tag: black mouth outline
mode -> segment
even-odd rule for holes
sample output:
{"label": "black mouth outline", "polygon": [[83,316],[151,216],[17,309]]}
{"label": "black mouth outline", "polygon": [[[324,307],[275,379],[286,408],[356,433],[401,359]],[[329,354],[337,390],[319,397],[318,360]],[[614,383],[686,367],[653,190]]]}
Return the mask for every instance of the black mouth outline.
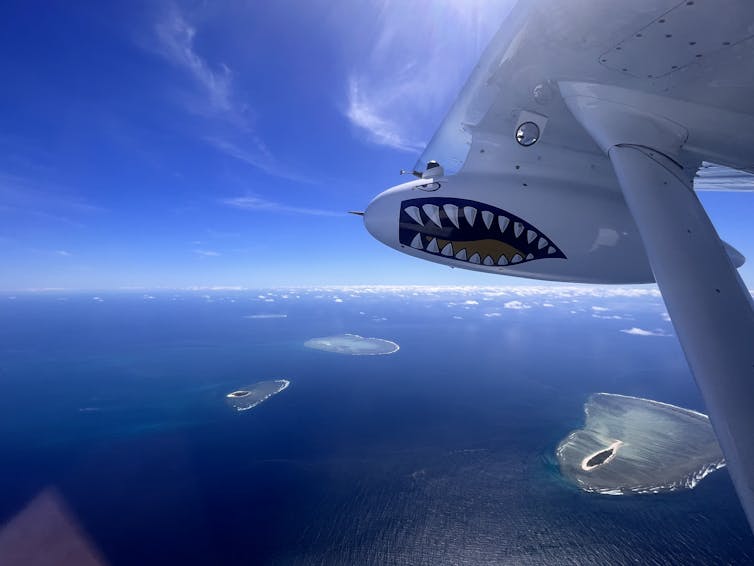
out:
{"label": "black mouth outline", "polygon": [[464,199],[434,197],[402,201],[399,216],[399,244],[430,254],[467,263],[492,267],[502,267],[520,264],[539,259],[550,258],[568,259],[551,239],[527,221],[502,209],[480,202]]}

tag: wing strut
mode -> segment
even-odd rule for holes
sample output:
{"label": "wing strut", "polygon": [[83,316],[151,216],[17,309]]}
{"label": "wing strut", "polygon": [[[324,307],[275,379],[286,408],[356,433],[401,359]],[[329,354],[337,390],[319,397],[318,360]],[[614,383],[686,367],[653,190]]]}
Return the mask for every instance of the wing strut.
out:
{"label": "wing strut", "polygon": [[657,151],[638,146],[616,144],[608,152],[627,202],[641,234],[649,261],[692,372],[700,389],[727,463],[733,482],[750,524],[754,529],[754,306],[752,299],[696,195],[677,164]]}
{"label": "wing strut", "polygon": [[581,83],[561,83],[560,87],[566,103],[575,117],[609,156],[629,209],[640,233],[650,265],[690,367],[701,393],[727,463],[730,475],[750,525],[754,531],[754,303],[716,231],[693,189],[691,175],[686,175],[675,157],[681,154],[688,133],[681,125],[633,106],[611,100],[616,95],[600,85]]}

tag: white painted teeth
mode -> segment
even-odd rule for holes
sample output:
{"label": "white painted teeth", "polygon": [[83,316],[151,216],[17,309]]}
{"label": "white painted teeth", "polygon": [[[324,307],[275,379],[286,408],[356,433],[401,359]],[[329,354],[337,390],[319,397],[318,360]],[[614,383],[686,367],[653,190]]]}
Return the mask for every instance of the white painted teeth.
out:
{"label": "white painted teeth", "polygon": [[487,266],[491,266],[494,265],[494,261],[491,256],[486,256],[483,261],[483,264]]}
{"label": "white painted teeth", "polygon": [[435,253],[439,253],[439,248],[437,244],[437,242],[435,238],[433,238],[426,248],[429,252]]}
{"label": "white painted teeth", "polygon": [[466,219],[470,226],[473,226],[478,211],[474,208],[469,206],[463,208],[463,212]]}
{"label": "white painted teeth", "polygon": [[553,246],[549,247],[547,252],[549,256],[550,255],[554,254],[556,250],[554,249],[556,248],[552,247]]}
{"label": "white painted teeth", "polygon": [[536,239],[538,235],[535,231],[531,230],[527,230],[527,240],[530,245],[535,239]]}
{"label": "white painted teeth", "polygon": [[453,249],[451,243],[447,243],[443,248],[440,253],[445,256],[449,257],[453,256]]}
{"label": "white painted teeth", "polygon": [[449,219],[456,228],[460,229],[460,226],[458,218],[458,206],[451,204],[443,204],[443,209]]}
{"label": "white painted teeth", "polygon": [[504,216],[499,216],[498,219],[499,226],[501,233],[504,233],[508,226],[510,222],[509,218],[508,218]]}
{"label": "white painted teeth", "polygon": [[456,259],[465,260],[467,259],[467,254],[465,249],[461,249],[455,256]]}
{"label": "white painted teeth", "polygon": [[534,258],[533,254],[529,253],[529,255],[528,253],[525,259],[528,261],[529,260],[535,259]]}
{"label": "white painted teeth", "polygon": [[514,222],[514,233],[516,238],[520,237],[524,230],[524,228],[522,224],[518,222]]}
{"label": "white painted teeth", "polygon": [[418,232],[413,239],[410,245],[412,248],[416,249],[423,250],[423,247],[421,239],[421,236]]}
{"label": "white painted teeth", "polygon": [[511,262],[513,264],[521,262],[523,258],[518,254],[516,254],[512,257]]}
{"label": "white painted teeth", "polygon": [[479,264],[481,263],[481,259],[478,253],[474,253],[468,260],[470,263]]}
{"label": "white painted teeth", "polygon": [[410,206],[403,210],[415,221],[415,222],[423,226],[424,224],[421,217],[420,212],[418,207],[414,206]]}
{"label": "white painted teeth", "polygon": [[439,214],[439,206],[432,204],[426,204],[421,207],[425,213],[438,227],[442,227],[442,226]]}
{"label": "white painted teeth", "polygon": [[488,211],[482,211],[481,213],[484,223],[488,230],[491,226],[494,219],[494,214]]}
{"label": "white painted teeth", "polygon": [[508,260],[506,256],[505,255],[501,255],[498,261],[498,265],[501,266],[509,265],[508,264]]}
{"label": "white painted teeth", "polygon": [[540,238],[539,242],[538,243],[538,249],[542,249],[548,245],[550,243],[544,238]]}

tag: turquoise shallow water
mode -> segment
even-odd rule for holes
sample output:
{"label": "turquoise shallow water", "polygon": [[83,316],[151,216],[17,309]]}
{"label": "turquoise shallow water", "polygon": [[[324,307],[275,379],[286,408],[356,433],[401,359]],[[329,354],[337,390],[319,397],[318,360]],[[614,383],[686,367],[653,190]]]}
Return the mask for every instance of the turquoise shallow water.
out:
{"label": "turquoise shallow water", "polygon": [[[100,553],[112,564],[217,563],[242,564],[622,564],[744,564],[754,562],[753,541],[725,470],[715,472],[690,491],[656,496],[608,497],[580,492],[560,477],[553,451],[560,440],[583,422],[583,403],[592,392],[603,391],[652,398],[698,410],[703,408],[674,337],[621,333],[635,327],[672,335],[658,298],[550,295],[494,296],[474,291],[428,294],[316,292],[235,293],[132,295],[68,296],[21,296],[0,302],[0,413],[3,493],[0,514],[6,524],[42,490],[54,488]],[[345,356],[304,348],[306,339],[349,332],[396,341],[401,350],[388,356]],[[290,387],[250,411],[236,412],[225,403],[226,393],[265,379],[290,379]]]}

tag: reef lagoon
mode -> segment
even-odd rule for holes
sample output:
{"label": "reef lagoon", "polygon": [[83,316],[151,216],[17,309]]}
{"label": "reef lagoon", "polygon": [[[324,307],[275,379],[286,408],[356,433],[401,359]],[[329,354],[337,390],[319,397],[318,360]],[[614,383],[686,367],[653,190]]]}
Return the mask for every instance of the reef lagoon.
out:
{"label": "reef lagoon", "polygon": [[251,409],[284,390],[290,385],[290,381],[283,379],[274,380],[261,381],[234,391],[226,395],[226,400],[229,406],[238,411],[245,411]]}
{"label": "reef lagoon", "polygon": [[386,355],[396,353],[400,348],[397,343],[387,340],[379,338],[368,338],[353,334],[344,334],[342,335],[330,336],[310,339],[304,343],[305,347],[329,352],[347,355]]}
{"label": "reef lagoon", "polygon": [[699,412],[643,398],[603,393],[591,395],[584,406],[586,421],[583,428],[573,431],[557,446],[556,454],[562,474],[585,491],[613,495],[668,492],[694,488],[705,476],[726,465],[708,417]]}

